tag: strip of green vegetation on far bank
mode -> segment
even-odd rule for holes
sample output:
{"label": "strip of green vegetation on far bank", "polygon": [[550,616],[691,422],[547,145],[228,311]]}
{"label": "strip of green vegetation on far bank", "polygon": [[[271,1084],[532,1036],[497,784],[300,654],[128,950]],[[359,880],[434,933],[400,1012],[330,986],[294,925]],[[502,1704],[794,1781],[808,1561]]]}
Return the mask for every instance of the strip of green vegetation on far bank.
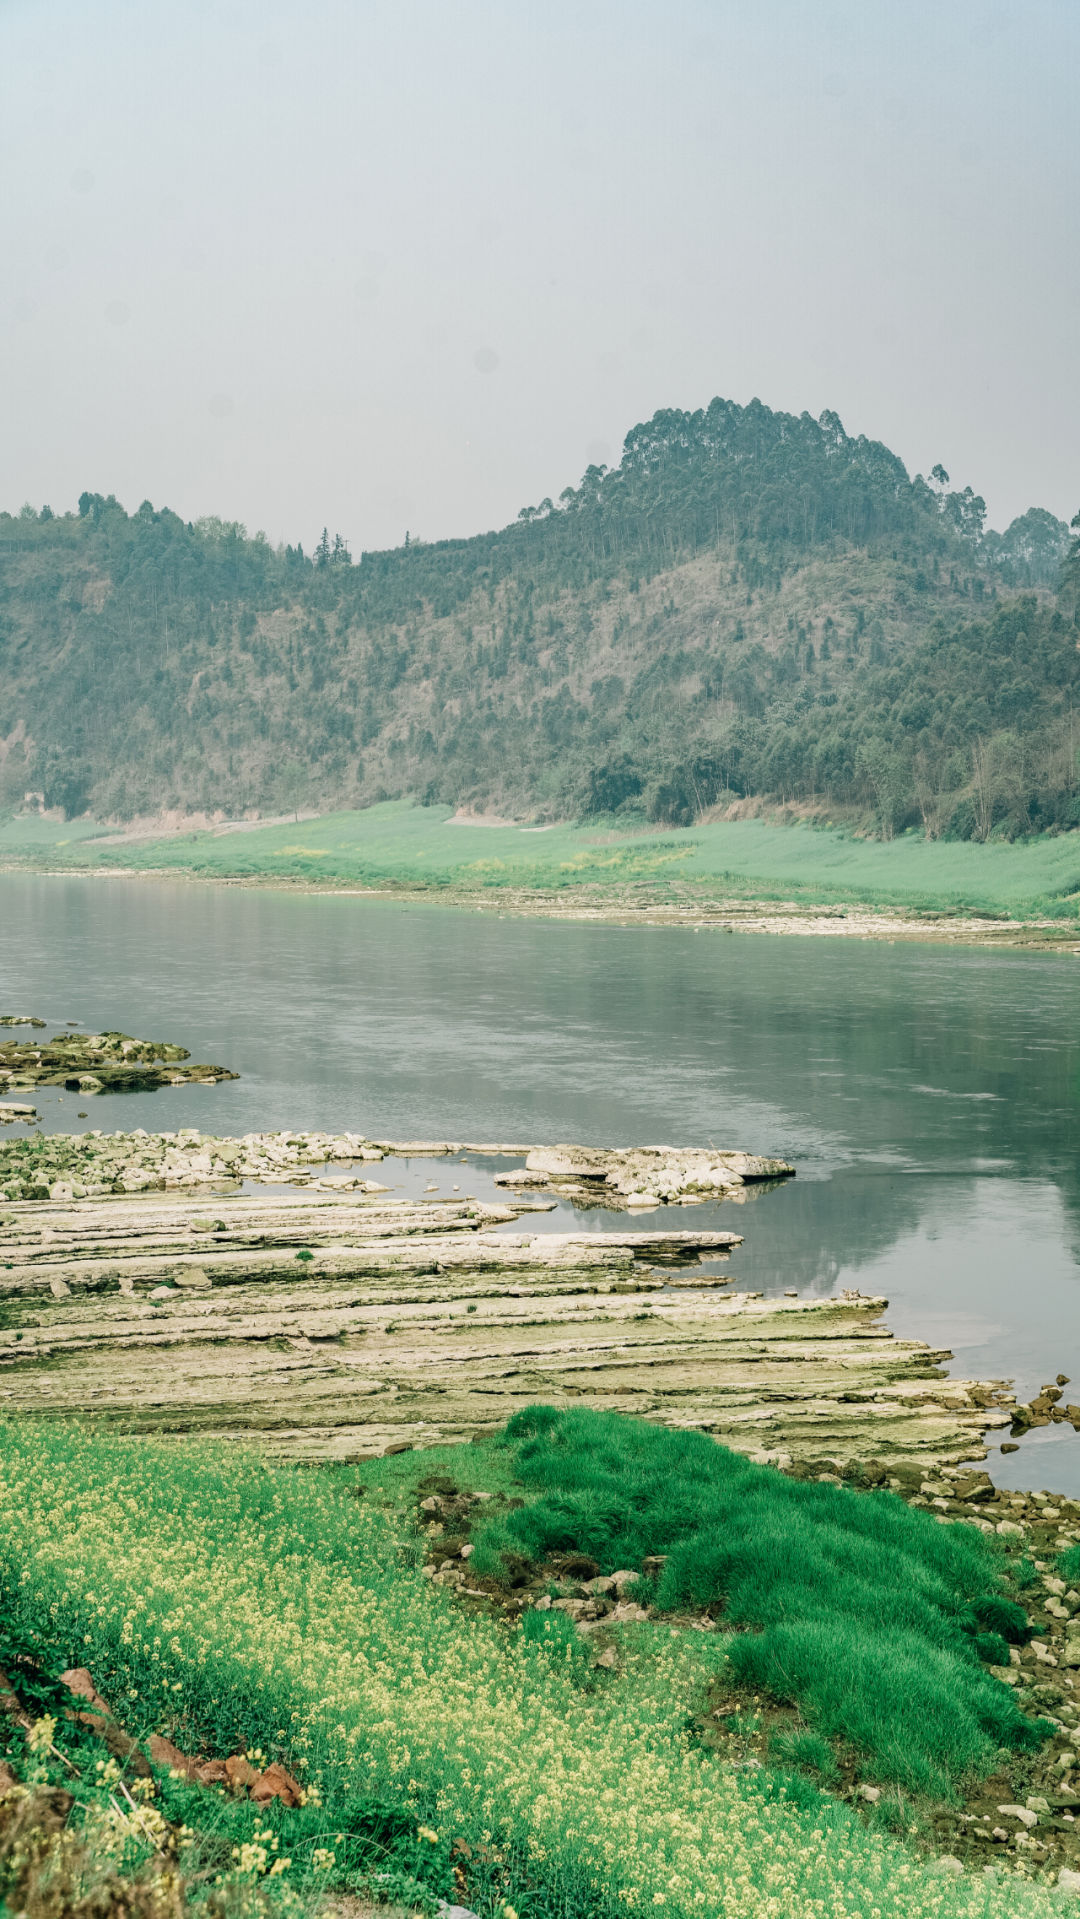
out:
{"label": "strip of green vegetation on far bank", "polygon": [[1015,918],[1075,919],[1080,909],[1080,831],[1017,842],[928,841],[915,833],[885,842],[855,837],[838,828],[775,824],[761,819],[718,822],[662,832],[564,824],[548,828],[453,823],[451,809],[392,802],[297,822],[122,838],[85,819],[62,824],[19,816],[0,823],[0,865],[73,869],[173,872],[208,878],[415,890],[571,895],[578,888],[613,896],[628,887],[665,899],[751,898],[819,904],[842,903],[939,913],[989,913]]}

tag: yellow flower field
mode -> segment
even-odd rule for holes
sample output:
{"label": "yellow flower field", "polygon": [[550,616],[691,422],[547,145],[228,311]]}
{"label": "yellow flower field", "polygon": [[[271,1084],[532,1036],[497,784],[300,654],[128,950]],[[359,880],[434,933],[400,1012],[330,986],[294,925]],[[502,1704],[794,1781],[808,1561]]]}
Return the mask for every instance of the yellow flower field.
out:
{"label": "yellow flower field", "polygon": [[44,1627],[117,1698],[125,1688],[130,1729],[256,1728],[326,1791],[377,1788],[417,1807],[441,1834],[505,1846],[519,1863],[521,1916],[658,1912],[723,1919],[1032,1919],[1063,1911],[1062,1895],[1016,1877],[955,1877],[925,1865],[896,1842],[868,1834],[844,1807],[808,1813],[691,1745],[682,1728],[715,1646],[653,1625],[627,1644],[626,1672],[597,1690],[582,1690],[571,1672],[525,1646],[516,1630],[462,1612],[423,1578],[388,1516],[350,1498],[340,1475],[266,1467],[257,1457],[191,1445],[95,1438],[56,1426],[0,1426],[0,1580],[27,1620]]}

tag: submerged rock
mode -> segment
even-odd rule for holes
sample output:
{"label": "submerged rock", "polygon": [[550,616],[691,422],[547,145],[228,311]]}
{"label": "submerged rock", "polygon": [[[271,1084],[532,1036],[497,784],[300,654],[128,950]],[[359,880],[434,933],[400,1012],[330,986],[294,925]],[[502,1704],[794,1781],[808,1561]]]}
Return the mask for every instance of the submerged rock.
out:
{"label": "submerged rock", "polygon": [[[163,1041],[143,1041],[116,1031],[99,1034],[62,1033],[45,1042],[0,1041],[0,1087],[6,1082],[12,1086],[53,1085],[88,1096],[104,1092],[150,1091],[169,1084],[212,1083],[239,1077],[235,1072],[220,1066],[201,1064],[181,1064],[191,1058],[186,1048]],[[15,1024],[12,1018],[2,1023]]]}

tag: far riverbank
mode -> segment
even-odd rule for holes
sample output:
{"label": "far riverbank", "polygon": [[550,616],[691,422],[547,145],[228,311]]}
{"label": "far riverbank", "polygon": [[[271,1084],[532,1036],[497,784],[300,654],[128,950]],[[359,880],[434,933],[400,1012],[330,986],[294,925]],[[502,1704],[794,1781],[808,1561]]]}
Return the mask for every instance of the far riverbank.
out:
{"label": "far riverbank", "polygon": [[835,828],[744,819],[661,829],[569,825],[540,826],[452,815],[448,808],[390,802],[360,811],[274,821],[187,820],[171,815],[118,830],[87,819],[64,823],[32,816],[0,821],[0,870],[197,880],[424,901],[524,917],[886,940],[910,940],[1080,952],[1080,831],[1014,843],[930,842],[914,834],[883,844]]}

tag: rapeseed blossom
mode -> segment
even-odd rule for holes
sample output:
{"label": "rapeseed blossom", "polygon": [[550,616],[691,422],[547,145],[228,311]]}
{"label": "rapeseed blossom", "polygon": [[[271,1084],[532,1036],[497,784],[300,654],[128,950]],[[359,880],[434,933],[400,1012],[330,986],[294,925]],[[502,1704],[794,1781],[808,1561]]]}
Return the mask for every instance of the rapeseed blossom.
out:
{"label": "rapeseed blossom", "polygon": [[[148,1729],[181,1709],[208,1719],[221,1700],[240,1699],[269,1727],[287,1727],[290,1760],[307,1781],[424,1800],[436,1820],[417,1835],[433,1844],[441,1833],[514,1847],[534,1879],[584,1888],[577,1911],[681,1919],[1046,1919],[1063,1911],[1059,1896],[1013,1872],[1004,1880],[938,1875],[894,1841],[868,1833],[841,1807],[806,1811],[767,1795],[743,1772],[693,1748],[684,1729],[702,1681],[704,1649],[669,1633],[629,1637],[620,1680],[588,1692],[576,1683],[571,1662],[530,1655],[519,1635],[489,1618],[464,1615],[409,1562],[387,1516],[345,1499],[332,1475],[270,1468],[253,1455],[110,1439],[40,1427],[0,1428],[0,1562],[18,1582],[18,1605],[137,1692]],[[240,1873],[284,1872],[261,1836],[234,1863]]]}

